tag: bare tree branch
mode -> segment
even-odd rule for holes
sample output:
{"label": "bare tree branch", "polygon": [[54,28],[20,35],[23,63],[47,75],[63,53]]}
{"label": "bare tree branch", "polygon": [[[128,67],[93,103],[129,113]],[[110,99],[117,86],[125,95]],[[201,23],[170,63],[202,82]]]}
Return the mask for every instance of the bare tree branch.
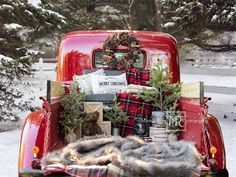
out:
{"label": "bare tree branch", "polygon": [[225,52],[232,51],[236,51],[236,44],[231,44],[225,45],[227,44],[217,45],[207,44],[199,42],[195,42],[197,41],[193,42],[193,43],[204,50],[206,50],[216,52]]}

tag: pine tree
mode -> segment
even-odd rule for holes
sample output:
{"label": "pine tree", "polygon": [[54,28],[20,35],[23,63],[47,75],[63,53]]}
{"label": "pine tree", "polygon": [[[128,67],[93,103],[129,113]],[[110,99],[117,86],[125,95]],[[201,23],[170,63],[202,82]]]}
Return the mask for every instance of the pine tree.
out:
{"label": "pine tree", "polygon": [[220,45],[212,45],[209,43],[209,39],[213,39],[219,34],[221,34],[226,31],[235,31],[236,27],[236,5],[234,0],[226,0],[228,1],[220,0],[177,0],[161,0],[162,6],[163,25],[164,31],[171,34],[177,38],[179,44],[193,43],[202,48],[207,50],[218,51],[223,51],[236,50],[236,44]]}
{"label": "pine tree", "polygon": [[50,1],[42,0],[43,7],[58,12],[64,16],[67,23],[61,26],[60,25],[59,33],[65,33],[78,30],[103,29],[131,29],[135,30],[160,31],[161,29],[165,32],[169,33],[176,37],[179,44],[193,43],[207,50],[220,51],[236,50],[236,45],[219,45],[217,46],[209,45],[209,39],[212,39],[226,30],[229,31],[235,31],[236,27],[235,6],[234,0],[222,1],[224,0],[189,0],[185,1],[181,0],[178,1],[174,0],[97,0],[76,0],[72,1],[60,0],[52,0]]}
{"label": "pine tree", "polygon": [[85,116],[83,108],[83,104],[85,100],[86,96],[84,93],[78,91],[78,85],[76,84],[71,84],[70,87],[70,93],[63,96],[61,102],[62,107],[62,111],[60,113],[61,124],[65,127],[71,128],[72,129],[80,124],[83,120]]}
{"label": "pine tree", "polygon": [[110,120],[114,128],[118,128],[119,124],[127,120],[128,119],[128,115],[122,110],[117,102],[117,100],[115,97],[115,102],[114,106],[110,109],[106,110],[104,110],[104,119]]}
{"label": "pine tree", "polygon": [[43,37],[49,35],[48,30],[55,30],[55,28],[59,28],[59,25],[65,23],[64,18],[57,13],[46,9],[28,4],[28,0],[1,0],[0,5],[0,65],[0,120],[10,120],[14,121],[18,120],[18,116],[14,113],[16,109],[20,110],[24,110],[26,107],[25,103],[16,100],[22,96],[22,92],[18,88],[17,84],[19,84],[20,78],[23,76],[32,74],[31,67],[32,63],[37,56],[38,55],[30,50],[33,46],[33,41]]}
{"label": "pine tree", "polygon": [[43,7],[50,9],[57,12],[61,14],[66,18],[67,22],[66,24],[62,26],[60,32],[65,33],[73,31],[81,30],[100,29],[108,28],[109,24],[114,24],[114,19],[108,16],[110,15],[109,10],[113,10],[115,14],[113,14],[113,15],[117,14],[118,16],[117,10],[110,6],[110,9],[102,9],[101,6],[106,5],[99,3],[103,1],[98,0],[94,1],[95,0],[83,0],[85,1],[77,0],[72,1],[58,0],[54,0],[50,1],[42,0],[42,3]]}
{"label": "pine tree", "polygon": [[149,85],[153,87],[155,89],[143,89],[143,92],[139,93],[139,96],[146,101],[151,102],[153,102],[153,107],[158,110],[163,111],[175,111],[172,108],[176,101],[176,100],[180,98],[180,93],[181,85],[178,83],[169,83],[170,80],[172,76],[172,73],[169,73],[168,68],[161,63],[163,62],[158,62],[156,66],[156,67],[151,69],[151,77],[149,83]]}
{"label": "pine tree", "polygon": [[84,1],[78,0],[69,1],[63,0],[51,0],[50,2],[46,0],[41,0],[44,7],[50,9],[59,13],[66,17],[67,23],[61,28],[61,32],[65,33],[67,32],[79,30],[104,29],[120,29],[118,30],[125,29],[143,30],[146,29],[153,30],[155,26],[152,21],[153,15],[155,11],[154,2],[153,0],[148,1],[144,0],[82,0]]}

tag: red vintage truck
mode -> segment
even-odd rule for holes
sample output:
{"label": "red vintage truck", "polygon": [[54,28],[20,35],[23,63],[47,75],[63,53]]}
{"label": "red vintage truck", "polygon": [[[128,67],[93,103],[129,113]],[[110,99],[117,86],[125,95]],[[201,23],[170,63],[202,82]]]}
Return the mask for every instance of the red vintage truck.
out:
{"label": "red vintage truck", "polygon": [[[66,145],[63,137],[61,137],[60,131],[61,127],[59,122],[60,102],[60,98],[49,98],[50,100],[45,99],[41,110],[34,111],[27,117],[23,126],[20,143],[18,171],[20,177],[39,176],[69,176],[61,171],[54,170],[44,175],[39,166],[35,165],[34,156],[34,151],[37,150],[37,158],[40,159],[45,153],[59,149]],[[198,150],[204,158],[200,176],[228,177],[228,172],[226,166],[226,157],[224,143],[221,129],[216,117],[208,113],[207,98],[201,100],[196,98],[181,98],[179,101],[179,110],[186,112],[185,123],[186,121],[185,130],[180,133],[181,140],[194,142]],[[83,74],[83,70],[99,69],[107,67],[102,62],[101,57],[103,44],[108,37],[120,31],[106,31],[84,31],[72,32],[64,36],[61,42],[58,59],[57,70],[57,81],[67,83],[71,81],[74,74],[79,75]],[[171,83],[180,82],[180,74],[178,53],[176,40],[171,36],[167,34],[155,32],[131,31],[127,31],[133,35],[141,42],[142,60],[141,64],[139,63],[138,68],[148,69],[153,63],[153,56],[162,55],[160,58],[164,64],[168,65],[169,71],[173,73]],[[125,54],[125,48],[120,47],[120,50]],[[214,155],[212,155],[213,151],[217,151]]]}

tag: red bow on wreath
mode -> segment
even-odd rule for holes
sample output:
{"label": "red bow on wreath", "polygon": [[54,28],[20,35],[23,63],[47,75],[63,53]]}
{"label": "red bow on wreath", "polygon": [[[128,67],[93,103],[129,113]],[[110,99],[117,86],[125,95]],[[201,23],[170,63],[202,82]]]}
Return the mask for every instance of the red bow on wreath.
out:
{"label": "red bow on wreath", "polygon": [[[133,65],[139,58],[140,50],[140,42],[132,35],[131,35],[127,32],[121,32],[123,33],[119,33],[112,35],[114,36],[108,37],[108,38],[103,46],[103,63],[108,65],[109,68],[116,70],[116,69],[120,70],[124,69],[125,70],[129,70]],[[126,55],[125,55],[120,59],[118,60],[115,55],[115,53],[120,45],[123,46],[127,47],[128,51]]]}

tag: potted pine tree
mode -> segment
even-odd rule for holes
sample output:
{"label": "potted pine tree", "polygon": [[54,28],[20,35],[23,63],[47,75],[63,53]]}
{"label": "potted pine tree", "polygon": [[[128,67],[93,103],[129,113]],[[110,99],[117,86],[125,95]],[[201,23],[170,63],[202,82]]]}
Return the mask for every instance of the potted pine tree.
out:
{"label": "potted pine tree", "polygon": [[66,133],[65,138],[68,143],[75,142],[76,140],[77,139],[81,137],[81,125],[85,117],[85,115],[83,109],[83,104],[85,100],[86,96],[86,95],[78,90],[78,84],[74,83],[70,85],[69,90],[69,94],[65,94],[62,96],[61,103],[62,109],[60,113],[60,122],[64,128]]}
{"label": "potted pine tree", "polygon": [[170,83],[170,79],[172,78],[172,73],[169,72],[168,67],[163,65],[163,64],[160,60],[154,67],[150,69],[151,78],[149,82],[149,85],[154,88],[152,89],[144,89],[139,93],[139,97],[140,97],[144,100],[150,102],[154,103],[153,104],[154,111],[152,113],[152,124],[156,127],[160,126],[159,127],[164,129],[167,124],[168,126],[168,120],[165,119],[165,112],[176,111],[176,107],[177,101],[180,98],[181,94],[181,84],[179,83]]}
{"label": "potted pine tree", "polygon": [[124,111],[120,109],[119,105],[116,101],[114,105],[111,109],[105,110],[104,111],[104,118],[110,120],[112,124],[112,135],[117,136],[119,136],[120,135],[119,128],[118,126],[123,122],[127,120],[128,116],[127,115]]}

